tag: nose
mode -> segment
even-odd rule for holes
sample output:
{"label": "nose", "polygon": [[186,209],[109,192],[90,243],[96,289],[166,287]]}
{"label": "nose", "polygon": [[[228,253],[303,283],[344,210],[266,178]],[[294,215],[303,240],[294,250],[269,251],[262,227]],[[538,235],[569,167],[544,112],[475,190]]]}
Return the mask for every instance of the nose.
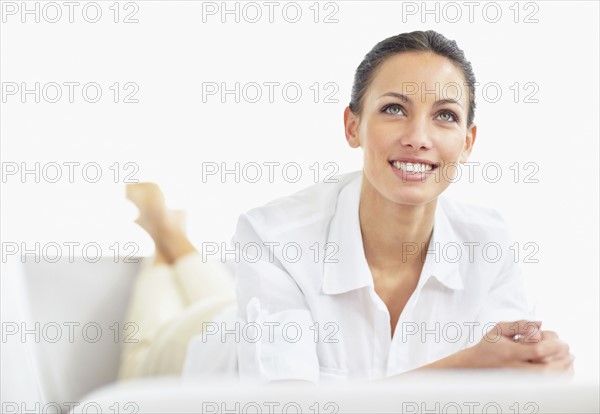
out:
{"label": "nose", "polygon": [[414,117],[406,122],[402,132],[400,141],[403,146],[410,147],[415,150],[431,149],[432,145],[431,132],[426,117]]}

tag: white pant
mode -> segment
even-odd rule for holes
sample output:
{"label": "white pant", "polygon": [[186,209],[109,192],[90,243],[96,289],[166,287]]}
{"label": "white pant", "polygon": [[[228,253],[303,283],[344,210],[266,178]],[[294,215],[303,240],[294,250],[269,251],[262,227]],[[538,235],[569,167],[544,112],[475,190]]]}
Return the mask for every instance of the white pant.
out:
{"label": "white pant", "polygon": [[135,282],[125,322],[134,322],[138,329],[131,337],[137,343],[123,343],[119,379],[144,376],[181,374],[186,359],[188,346],[192,337],[201,334],[203,323],[213,321],[219,313],[234,306],[235,300],[233,276],[221,262],[203,262],[200,253],[194,252],[181,258],[171,266],[162,264],[142,263],[142,269]]}

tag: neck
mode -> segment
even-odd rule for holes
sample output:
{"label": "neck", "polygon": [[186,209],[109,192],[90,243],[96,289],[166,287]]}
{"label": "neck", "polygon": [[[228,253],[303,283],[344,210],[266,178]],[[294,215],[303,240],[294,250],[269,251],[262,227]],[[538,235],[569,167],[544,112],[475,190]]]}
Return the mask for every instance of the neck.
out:
{"label": "neck", "polygon": [[396,274],[402,271],[411,271],[422,267],[433,229],[437,201],[435,200],[425,205],[406,205],[394,203],[381,195],[363,175],[360,199],[359,212],[360,224],[366,260],[371,268]]}

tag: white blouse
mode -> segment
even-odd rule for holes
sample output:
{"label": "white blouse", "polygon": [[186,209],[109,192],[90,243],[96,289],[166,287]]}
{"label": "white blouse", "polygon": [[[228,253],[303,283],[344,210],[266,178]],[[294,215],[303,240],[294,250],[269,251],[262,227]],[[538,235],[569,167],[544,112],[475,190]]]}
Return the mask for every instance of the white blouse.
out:
{"label": "white blouse", "polygon": [[262,383],[275,380],[306,380],[314,383],[354,379],[365,380],[377,379],[401,373],[443,358],[479,341],[484,333],[497,322],[532,318],[521,276],[504,222],[495,210],[452,201],[442,194],[438,200],[432,237],[418,285],[404,308],[392,337],[388,308],[374,290],[373,279],[364,254],[358,213],[362,175],[362,171],[336,176],[338,183],[318,183],[296,193],[251,210],[240,217],[233,240],[240,252],[236,270],[238,368],[241,380]]}

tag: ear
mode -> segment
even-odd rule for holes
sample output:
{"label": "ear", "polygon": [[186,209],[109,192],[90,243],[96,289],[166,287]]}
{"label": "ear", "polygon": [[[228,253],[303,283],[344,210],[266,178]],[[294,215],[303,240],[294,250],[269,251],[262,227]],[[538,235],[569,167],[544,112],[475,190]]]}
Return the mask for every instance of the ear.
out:
{"label": "ear", "polygon": [[348,106],[345,108],[344,115],[344,121],[345,133],[346,139],[350,147],[355,148],[359,147],[360,143],[357,132],[358,128],[359,121],[358,116],[353,113]]}
{"label": "ear", "polygon": [[468,128],[463,149],[460,156],[459,163],[465,163],[468,159],[471,152],[476,139],[477,127],[474,123]]}

